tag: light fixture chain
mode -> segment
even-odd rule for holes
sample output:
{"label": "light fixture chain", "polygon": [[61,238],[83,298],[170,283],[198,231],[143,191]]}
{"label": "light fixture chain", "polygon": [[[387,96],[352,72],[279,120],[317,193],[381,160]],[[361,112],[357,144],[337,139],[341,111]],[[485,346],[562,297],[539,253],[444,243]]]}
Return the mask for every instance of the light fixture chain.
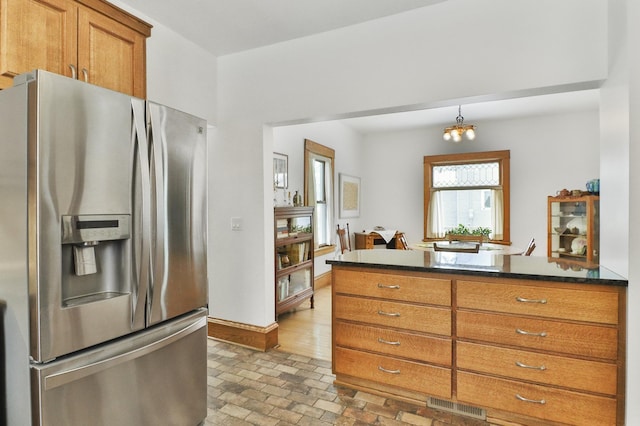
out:
{"label": "light fixture chain", "polygon": [[456,118],[456,123],[460,126],[464,125],[463,124],[464,118],[461,114],[461,105],[459,105],[459,108],[458,115]]}

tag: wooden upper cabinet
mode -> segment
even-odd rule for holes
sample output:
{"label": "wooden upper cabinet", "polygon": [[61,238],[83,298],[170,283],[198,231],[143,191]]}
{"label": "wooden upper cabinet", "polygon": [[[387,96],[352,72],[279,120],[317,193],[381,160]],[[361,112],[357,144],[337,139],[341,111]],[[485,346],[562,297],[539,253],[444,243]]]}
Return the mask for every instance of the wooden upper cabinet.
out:
{"label": "wooden upper cabinet", "polygon": [[13,77],[36,68],[43,69],[60,74],[71,76],[70,64],[75,64],[77,55],[76,51],[77,47],[76,24],[77,7],[75,2],[70,0],[5,0],[0,2],[0,88],[10,87],[13,83]]}
{"label": "wooden upper cabinet", "polygon": [[144,98],[146,94],[145,73],[145,36],[126,26],[103,15],[81,6],[78,12],[78,78],[106,88]]}
{"label": "wooden upper cabinet", "polygon": [[146,39],[150,34],[151,26],[118,8],[101,0],[1,0],[0,5],[0,89],[10,87],[14,76],[37,68],[72,77],[94,84],[142,98],[146,97]]}

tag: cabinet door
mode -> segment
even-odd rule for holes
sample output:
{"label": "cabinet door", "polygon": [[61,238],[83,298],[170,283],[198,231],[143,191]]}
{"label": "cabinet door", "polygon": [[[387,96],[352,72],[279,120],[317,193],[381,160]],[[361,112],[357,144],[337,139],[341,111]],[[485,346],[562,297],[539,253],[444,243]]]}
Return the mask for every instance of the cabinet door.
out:
{"label": "cabinet door", "polygon": [[0,2],[0,89],[12,86],[14,76],[37,68],[64,75],[71,76],[71,69],[69,65],[76,63],[76,48],[77,44],[76,27],[76,6],[71,0],[5,0]]}
{"label": "cabinet door", "polygon": [[141,98],[146,97],[145,62],[145,37],[134,30],[101,14],[80,6],[78,13],[78,78],[103,87]]}

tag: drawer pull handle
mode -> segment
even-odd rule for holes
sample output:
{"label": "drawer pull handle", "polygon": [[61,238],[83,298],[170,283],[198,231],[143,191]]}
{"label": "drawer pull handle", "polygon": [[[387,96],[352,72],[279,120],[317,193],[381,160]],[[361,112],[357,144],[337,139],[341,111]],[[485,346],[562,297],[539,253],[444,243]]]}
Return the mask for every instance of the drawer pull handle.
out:
{"label": "drawer pull handle", "polygon": [[379,283],[377,284],[378,288],[391,289],[400,289],[400,286],[398,285],[386,285]]}
{"label": "drawer pull handle", "polygon": [[398,341],[388,341],[384,339],[380,338],[378,338],[378,342],[381,343],[389,345],[398,346],[400,345],[400,342]]}
{"label": "drawer pull handle", "polygon": [[378,314],[383,316],[396,317],[400,317],[400,313],[394,312],[396,313],[390,313],[379,310],[378,309]]}
{"label": "drawer pull handle", "polygon": [[522,363],[516,360],[515,365],[522,368],[524,368],[538,370],[544,371],[545,369],[546,371],[546,366],[543,365],[539,366],[530,366]]}
{"label": "drawer pull handle", "polygon": [[544,299],[528,299],[520,297],[516,297],[516,301],[524,303],[533,303],[546,304],[548,300]]}
{"label": "drawer pull handle", "polygon": [[543,405],[547,403],[546,402],[544,399],[540,400],[534,400],[526,398],[518,394],[515,394],[516,398],[521,401],[539,404]]}
{"label": "drawer pull handle", "polygon": [[544,332],[535,333],[537,332],[529,332],[518,328],[517,330],[516,328],[516,333],[523,335],[535,336],[542,337],[546,337],[547,335],[547,333],[543,331]]}
{"label": "drawer pull handle", "polygon": [[394,374],[400,374],[400,370],[390,370],[386,369],[381,366],[378,366],[378,370],[385,373]]}

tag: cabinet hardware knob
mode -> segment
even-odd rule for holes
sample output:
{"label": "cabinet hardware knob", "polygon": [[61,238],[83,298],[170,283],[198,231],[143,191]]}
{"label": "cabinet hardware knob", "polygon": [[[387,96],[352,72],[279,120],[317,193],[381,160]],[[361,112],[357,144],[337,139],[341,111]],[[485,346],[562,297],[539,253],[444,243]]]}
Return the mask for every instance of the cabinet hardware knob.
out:
{"label": "cabinet hardware knob", "polygon": [[400,313],[394,312],[396,313],[389,313],[379,310],[378,309],[378,314],[380,315],[394,317],[400,317]]}
{"label": "cabinet hardware knob", "polygon": [[378,338],[378,342],[381,343],[389,345],[399,346],[400,344],[400,342],[398,341],[388,341],[384,339],[380,338]]}
{"label": "cabinet hardware knob", "polygon": [[393,289],[400,289],[400,286],[398,285],[386,285],[379,283],[377,284],[378,288]]}
{"label": "cabinet hardware knob", "polygon": [[547,303],[547,299],[528,299],[520,297],[516,297],[516,301],[524,303],[534,303],[545,304]]}
{"label": "cabinet hardware knob", "polygon": [[547,333],[543,331],[544,332],[529,332],[518,328],[517,330],[516,328],[516,333],[523,335],[535,336],[542,337],[546,337],[547,335]]}
{"label": "cabinet hardware knob", "polygon": [[547,403],[546,402],[544,399],[538,400],[529,399],[522,396],[518,394],[515,395],[515,396],[518,400],[526,402],[534,403],[543,405]]}
{"label": "cabinet hardware knob", "polygon": [[546,370],[546,366],[543,365],[539,366],[530,366],[526,364],[516,361],[515,364],[517,366],[523,368],[538,370],[539,370],[543,371]]}
{"label": "cabinet hardware knob", "polygon": [[400,374],[400,370],[390,370],[386,369],[381,366],[378,366],[378,370],[386,373],[393,374]]}
{"label": "cabinet hardware knob", "polygon": [[72,77],[70,78],[77,79],[77,73],[76,68],[73,64],[69,64],[69,68],[70,68],[72,73]]}

